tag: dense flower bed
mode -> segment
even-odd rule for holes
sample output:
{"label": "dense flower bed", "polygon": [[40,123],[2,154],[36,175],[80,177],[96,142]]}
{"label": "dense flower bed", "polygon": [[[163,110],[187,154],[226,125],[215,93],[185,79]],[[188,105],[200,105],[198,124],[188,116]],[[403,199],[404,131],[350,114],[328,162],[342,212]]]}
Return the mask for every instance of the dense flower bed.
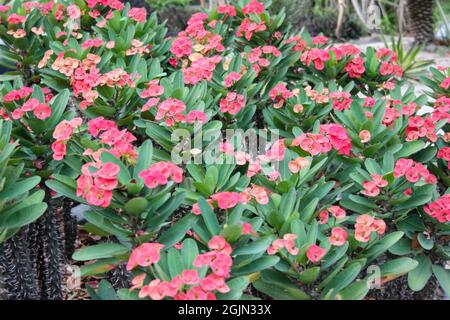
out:
{"label": "dense flower bed", "polygon": [[73,260],[90,262],[82,265],[81,276],[100,275],[123,263],[133,276],[132,287],[116,291],[120,299],[237,299],[253,295],[283,299],[363,299],[376,279],[367,267],[376,265],[382,283],[407,274],[410,290],[421,291],[433,274],[448,294],[450,274],[440,262],[449,259],[450,201],[448,196],[450,151],[448,129],[450,105],[450,70],[447,66],[430,69],[431,76],[421,80],[430,88],[426,95],[416,95],[412,86],[402,80],[402,71],[393,52],[387,49],[361,51],[352,45],[333,45],[326,37],[295,33],[284,23],[285,11],[271,17],[263,2],[240,0],[191,17],[185,29],[172,39],[166,38],[167,27],[142,8],[133,8],[116,0],[80,0],[52,2],[13,2],[0,6],[1,63],[17,71],[2,76],[0,115],[3,119],[0,165],[24,167],[24,176],[3,170],[6,181],[18,180],[18,188],[0,187],[0,241],[10,237],[45,211],[43,189],[53,197],[65,197],[87,205],[85,230],[108,240],[79,249],[73,256]]}

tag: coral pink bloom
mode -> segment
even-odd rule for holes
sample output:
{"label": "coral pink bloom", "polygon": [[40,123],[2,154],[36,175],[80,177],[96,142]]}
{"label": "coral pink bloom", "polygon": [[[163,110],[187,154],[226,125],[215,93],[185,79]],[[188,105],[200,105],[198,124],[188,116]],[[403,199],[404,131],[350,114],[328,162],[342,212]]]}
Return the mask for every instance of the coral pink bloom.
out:
{"label": "coral pink bloom", "polygon": [[335,218],[340,219],[345,217],[346,215],[346,211],[342,208],[340,206],[334,205],[332,206],[331,206],[327,209]]}
{"label": "coral pink bloom", "polygon": [[320,212],[318,216],[319,220],[319,224],[325,224],[327,223],[329,219],[329,215],[327,210],[324,210]]}
{"label": "coral pink bloom", "polygon": [[383,220],[379,219],[375,219],[372,225],[371,224],[372,229],[380,235],[384,234],[384,233],[386,229],[386,224]]}
{"label": "coral pink bloom", "polygon": [[96,186],[92,186],[87,193],[85,197],[87,202],[92,205],[102,207],[108,207],[111,201],[112,197],[112,193],[111,191],[102,189]]}
{"label": "coral pink bloom", "polygon": [[233,84],[241,79],[241,74],[240,74],[236,72],[232,72],[226,76],[224,80],[225,86],[227,88],[232,86]]}
{"label": "coral pink bloom", "polygon": [[195,284],[199,282],[199,276],[197,270],[183,270],[182,274],[181,275],[182,282],[186,285],[191,285]]}
{"label": "coral pink bloom", "polygon": [[128,17],[129,17],[137,22],[143,23],[147,20],[146,19],[147,12],[145,8],[132,8],[128,13]]}
{"label": "coral pink bloom", "polygon": [[221,236],[213,236],[209,242],[208,243],[208,247],[212,250],[214,250],[222,252],[226,254],[230,254],[232,253],[232,249],[231,247],[225,239]]}
{"label": "coral pink bloom", "polygon": [[256,233],[251,225],[252,224],[246,223],[242,223],[242,235],[255,235]]}
{"label": "coral pink bloom", "polygon": [[211,196],[211,199],[217,202],[218,207],[221,209],[229,209],[235,207],[238,203],[240,199],[239,193],[235,192],[220,192]]}
{"label": "coral pink bloom", "polygon": [[37,106],[33,111],[33,113],[38,119],[43,120],[51,116],[52,111],[51,109],[47,104],[41,103],[37,105]]}
{"label": "coral pink bloom", "polygon": [[319,261],[325,255],[326,251],[325,249],[320,247],[320,246],[315,245],[311,245],[308,249],[306,253],[307,257],[311,262],[315,263]]}
{"label": "coral pink bloom", "polygon": [[141,288],[143,285],[147,274],[143,273],[137,276],[132,279],[132,285],[130,289],[131,290],[138,289],[136,288]]}
{"label": "coral pink bloom", "polygon": [[388,181],[383,179],[384,178],[380,175],[375,174],[371,174],[371,177],[374,183],[379,187],[386,187],[388,185]]}
{"label": "coral pink bloom", "polygon": [[346,242],[348,235],[347,231],[345,229],[338,227],[334,227],[331,232],[331,236],[329,238],[330,243],[335,246],[341,246]]}
{"label": "coral pink bloom", "polygon": [[190,124],[192,124],[196,122],[205,123],[207,122],[206,116],[204,112],[197,110],[194,110],[190,111],[187,117],[187,122]]}
{"label": "coral pink bloom", "polygon": [[369,131],[367,130],[362,130],[359,134],[359,136],[361,143],[366,143],[370,142],[371,138],[371,135]]}
{"label": "coral pink bloom", "polygon": [[364,227],[368,227],[369,228],[373,223],[375,219],[371,216],[367,214],[365,214],[358,216],[356,219],[356,224]]}
{"label": "coral pink bloom", "polygon": [[234,6],[230,5],[220,5],[219,7],[218,5],[217,12],[220,14],[224,14],[230,16],[236,16],[236,10]]}
{"label": "coral pink bloom", "polygon": [[131,270],[135,267],[139,265],[139,266],[146,267],[156,263],[160,260],[160,252],[164,245],[157,243],[144,243],[138,247],[133,250],[128,261],[127,266],[127,270]]}
{"label": "coral pink bloom", "polygon": [[354,236],[357,241],[362,242],[368,242],[370,239],[371,231],[369,228],[365,227],[363,227],[355,229],[355,234]]}
{"label": "coral pink bloom", "polygon": [[300,170],[308,165],[309,165],[309,161],[307,158],[301,157],[299,157],[289,162],[288,167],[291,172],[294,173],[294,174],[299,172]]}
{"label": "coral pink bloom", "polygon": [[57,141],[53,143],[51,147],[53,152],[53,159],[56,160],[62,160],[66,154],[66,144],[60,141]]}
{"label": "coral pink bloom", "polygon": [[365,195],[369,197],[375,197],[379,195],[380,191],[380,190],[375,182],[371,181],[365,181],[363,184],[364,190],[361,192]]}
{"label": "coral pink bloom", "polygon": [[257,0],[250,0],[250,1],[247,5],[242,8],[242,12],[245,14],[260,14],[264,12],[264,3],[256,1]]}

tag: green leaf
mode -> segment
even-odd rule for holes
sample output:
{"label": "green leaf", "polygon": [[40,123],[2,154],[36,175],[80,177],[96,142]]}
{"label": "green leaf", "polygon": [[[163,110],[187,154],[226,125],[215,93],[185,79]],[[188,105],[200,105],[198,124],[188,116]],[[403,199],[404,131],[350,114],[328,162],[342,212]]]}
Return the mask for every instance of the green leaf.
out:
{"label": "green leaf", "polygon": [[239,267],[233,268],[233,275],[238,276],[242,275],[246,275],[263,270],[267,269],[273,266],[277,263],[279,262],[280,258],[276,256],[264,256],[252,262],[241,267]]}
{"label": "green leaf", "polygon": [[382,276],[387,278],[394,279],[407,273],[413,270],[418,266],[418,262],[413,259],[405,257],[401,257],[393,260],[388,261],[381,265],[380,270]]}
{"label": "green leaf", "polygon": [[14,213],[9,215],[6,219],[5,223],[6,227],[11,228],[19,228],[32,222],[36,220],[46,211],[47,207],[47,203],[40,203],[20,210]]}
{"label": "green leaf", "polygon": [[253,286],[259,291],[275,299],[280,300],[309,300],[310,298],[306,293],[292,285],[282,285],[275,283],[269,283],[260,279],[254,282],[253,281]]}
{"label": "green leaf", "polygon": [[142,185],[143,184],[143,180],[142,179],[138,177],[140,172],[148,168],[152,162],[152,158],[153,148],[151,140],[146,140],[140,147],[138,151],[138,161],[133,171],[133,178],[138,181],[140,181]]}
{"label": "green leaf", "polygon": [[367,259],[367,262],[369,262],[376,258],[380,255],[386,251],[396,243],[403,237],[404,233],[400,231],[396,231],[389,234],[385,236],[380,240],[375,243],[365,252],[364,257],[368,258]]}
{"label": "green leaf", "polygon": [[97,294],[100,298],[102,300],[117,300],[117,296],[115,291],[113,287],[109,282],[105,280],[101,280],[98,288]]}
{"label": "green leaf", "polygon": [[305,270],[300,273],[299,278],[298,278],[301,283],[305,284],[309,284],[315,281],[318,277],[320,273],[320,267],[313,267]]}
{"label": "green leaf", "polygon": [[266,251],[266,250],[270,245],[273,242],[274,238],[273,236],[266,236],[268,237],[263,237],[259,239],[240,246],[233,252],[233,254],[238,255],[248,255],[261,253]]}
{"label": "green leaf", "polygon": [[410,156],[421,150],[425,148],[426,143],[421,140],[414,140],[416,141],[412,141],[404,143],[402,149],[399,150],[395,155],[397,159],[400,158],[405,158]]}
{"label": "green leaf", "polygon": [[189,269],[193,266],[192,264],[196,257],[199,253],[198,247],[196,241],[190,238],[187,239],[183,241],[183,245],[181,250],[181,254],[184,266],[185,269]]}
{"label": "green leaf", "polygon": [[69,100],[70,92],[68,89],[63,89],[65,90],[61,91],[58,95],[53,98],[51,104],[52,112],[51,116],[47,119],[46,120],[46,125],[48,130],[51,130],[55,128],[61,120],[62,115],[63,115]]}
{"label": "green leaf", "polygon": [[201,213],[201,215],[210,234],[212,236],[219,234],[220,230],[220,226],[216,216],[213,210],[204,198],[200,198],[198,202]]}
{"label": "green leaf", "polygon": [[115,256],[123,255],[129,251],[127,247],[121,244],[113,243],[101,243],[103,244],[98,244],[82,248],[77,251],[73,254],[72,258],[77,261],[87,261],[96,259],[111,258]]}
{"label": "green leaf", "polygon": [[431,261],[428,256],[420,255],[414,258],[418,263],[417,267],[408,273],[408,284],[410,289],[414,291],[419,291],[423,289],[432,275],[432,265]]}
{"label": "green leaf", "polygon": [[196,221],[198,217],[193,214],[188,214],[179,220],[171,226],[171,228],[163,233],[162,234],[158,241],[168,247],[172,246],[178,242],[182,240],[186,233]]}
{"label": "green leaf", "polygon": [[367,294],[369,290],[368,280],[361,280],[353,283],[348,286],[343,290],[342,290],[335,296],[339,300],[362,300]]}
{"label": "green leaf", "polygon": [[448,295],[450,295],[450,271],[443,268],[437,265],[432,265],[432,268],[433,272],[437,279],[440,285],[446,293]]}
{"label": "green leaf", "polygon": [[325,286],[324,291],[324,296],[330,297],[334,297],[337,293],[349,285],[358,275],[362,268],[361,264],[357,263],[352,263],[346,268],[340,272]]}
{"label": "green leaf", "polygon": [[0,201],[4,201],[18,196],[27,192],[33,188],[40,182],[41,178],[38,176],[34,176],[6,186],[5,189],[0,192]]}
{"label": "green leaf", "polygon": [[419,243],[422,247],[423,248],[427,250],[431,250],[434,246],[434,242],[433,238],[431,238],[427,239],[426,237],[423,233],[419,233],[417,237],[417,239]]}

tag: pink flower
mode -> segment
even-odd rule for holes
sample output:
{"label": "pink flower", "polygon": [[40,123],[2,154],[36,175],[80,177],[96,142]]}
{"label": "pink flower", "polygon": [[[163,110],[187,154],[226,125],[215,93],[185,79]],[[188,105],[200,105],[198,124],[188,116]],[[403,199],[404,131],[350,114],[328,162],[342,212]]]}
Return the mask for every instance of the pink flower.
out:
{"label": "pink flower", "polygon": [[240,195],[236,192],[220,192],[211,196],[211,199],[217,202],[218,207],[221,209],[228,209],[232,208],[236,206],[240,200]]}
{"label": "pink flower", "polygon": [[80,18],[81,16],[81,12],[79,8],[79,7],[74,4],[72,4],[67,7],[68,16],[73,20],[76,20]]}
{"label": "pink flower", "polygon": [[334,206],[330,206],[327,210],[337,219],[340,219],[345,217],[346,215],[346,211],[341,207],[337,205],[332,205]]}
{"label": "pink flower", "polygon": [[370,131],[366,130],[362,130],[361,132],[360,130],[359,136],[361,143],[366,143],[370,142],[371,138],[371,135]]}
{"label": "pink flower", "polygon": [[362,242],[369,242],[370,238],[372,232],[377,232],[380,236],[385,232],[386,226],[385,222],[380,219],[375,219],[374,217],[364,214],[357,217],[355,225],[355,240]]}
{"label": "pink flower", "polygon": [[449,89],[450,85],[450,77],[447,77],[447,79],[446,77],[440,85],[440,87],[446,90]]}
{"label": "pink flower", "polygon": [[331,234],[329,238],[330,243],[335,246],[341,246],[346,242],[348,235],[347,231],[345,229],[338,227],[336,227],[332,229]]}
{"label": "pink flower", "polygon": [[144,243],[138,247],[133,250],[130,256],[126,267],[128,271],[131,270],[137,266],[146,267],[156,263],[160,260],[160,252],[164,245],[157,243]]}
{"label": "pink flower", "polygon": [[364,190],[361,192],[365,195],[369,197],[375,197],[379,195],[380,191],[380,190],[375,182],[371,181],[365,181],[363,184]]}
{"label": "pink flower", "polygon": [[365,73],[364,60],[359,56],[351,60],[345,67],[345,71],[348,72],[350,78],[359,78]]}
{"label": "pink flower", "polygon": [[197,270],[183,270],[182,274],[181,275],[182,282],[186,285],[191,285],[195,284],[199,282],[199,276]]}
{"label": "pink flower", "polygon": [[230,5],[220,5],[219,7],[218,5],[217,11],[219,14],[223,14],[227,16],[232,16],[232,17],[236,16],[236,11],[234,6]]}
{"label": "pink flower", "polygon": [[232,253],[232,248],[222,236],[214,236],[213,236],[210,241],[209,239],[208,246],[211,250],[214,250],[228,255]]}
{"label": "pink flower", "polygon": [[319,214],[318,216],[319,220],[319,224],[325,224],[327,223],[329,219],[329,215],[327,210],[322,210]]}
{"label": "pink flower", "polygon": [[293,173],[297,173],[303,168],[309,165],[309,161],[307,158],[301,157],[299,157],[289,162],[288,165],[289,170]]}
{"label": "pink flower", "polygon": [[231,72],[224,78],[225,87],[231,87],[233,84],[241,79],[241,74],[240,74],[236,72]]}
{"label": "pink flower", "polygon": [[242,226],[242,235],[255,235],[256,233],[251,225],[252,224],[247,223],[243,223]]}
{"label": "pink flower", "polygon": [[388,181],[383,179],[384,178],[380,175],[375,174],[371,174],[371,177],[374,183],[379,187],[386,187],[388,185]]}
{"label": "pink flower", "polygon": [[322,135],[318,134],[307,133],[301,135],[293,140],[291,146],[299,146],[300,148],[314,156],[320,153],[326,153],[330,151],[332,147],[329,139]]}
{"label": "pink flower", "polygon": [[328,42],[328,38],[326,36],[320,35],[318,36],[313,37],[312,41],[313,45],[322,45],[327,43]]}
{"label": "pink flower", "polygon": [[333,109],[338,111],[342,111],[350,109],[350,108],[352,101],[350,93],[346,92],[334,92],[330,93],[330,98],[333,102]]}
{"label": "pink flower", "polygon": [[264,12],[264,3],[256,1],[257,0],[250,0],[250,1],[247,5],[242,8],[242,12],[245,14],[260,14]]}
{"label": "pink flower", "polygon": [[228,92],[226,97],[220,100],[219,104],[221,112],[225,113],[227,112],[232,115],[236,115],[244,106],[245,108],[245,103],[244,96],[235,92]]}
{"label": "pink flower", "polygon": [[132,8],[128,13],[128,17],[129,17],[137,22],[144,23],[145,23],[147,14],[147,12],[145,8]]}
{"label": "pink flower", "polygon": [[189,56],[192,52],[191,48],[193,44],[189,37],[183,36],[179,36],[181,37],[176,38],[172,44],[172,46],[170,50],[176,57],[181,58],[185,56]]}
{"label": "pink flower", "polygon": [[428,204],[424,207],[424,211],[430,216],[436,219],[440,222],[442,223],[446,223],[450,221],[450,194],[446,194],[441,197],[435,201]]}
{"label": "pink flower", "polygon": [[52,111],[51,109],[47,104],[41,103],[37,105],[37,106],[33,111],[33,113],[38,119],[43,120],[51,116]]}
{"label": "pink flower", "polygon": [[240,37],[244,36],[246,40],[250,41],[253,36],[254,33],[257,32],[265,31],[267,28],[264,22],[262,21],[257,23],[247,18],[245,18],[242,22],[237,31],[236,30],[236,34],[239,38]]}
{"label": "pink flower", "polygon": [[143,179],[146,186],[151,189],[156,187],[160,185],[166,185],[170,179],[176,183],[181,183],[183,179],[183,172],[181,168],[170,162],[161,161],[153,164],[147,169],[140,172],[139,177]]}
{"label": "pink flower", "polygon": [[268,255],[273,255],[277,253],[280,249],[285,248],[290,254],[295,256],[298,255],[299,251],[295,244],[295,239],[298,237],[294,234],[285,234],[282,239],[276,239],[272,244],[267,250]]}
{"label": "pink flower", "polygon": [[311,245],[308,249],[306,253],[307,257],[311,262],[316,263],[326,254],[326,250],[325,249],[320,247],[320,246],[315,245]]}
{"label": "pink flower", "polygon": [[190,111],[187,117],[187,122],[190,124],[192,124],[196,122],[197,121],[201,123],[206,123],[207,121],[205,113],[201,111],[197,110],[194,110]]}
{"label": "pink flower", "polygon": [[56,160],[62,160],[66,154],[66,144],[61,141],[55,141],[51,146],[53,153],[53,159]]}

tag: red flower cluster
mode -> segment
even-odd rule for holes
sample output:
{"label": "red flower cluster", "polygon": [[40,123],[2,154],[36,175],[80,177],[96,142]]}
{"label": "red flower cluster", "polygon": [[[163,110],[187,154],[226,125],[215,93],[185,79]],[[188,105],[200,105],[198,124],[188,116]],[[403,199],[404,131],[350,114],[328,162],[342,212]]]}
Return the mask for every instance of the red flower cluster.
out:
{"label": "red flower cluster", "polygon": [[438,159],[445,159],[443,160],[447,161],[447,166],[450,170],[450,147],[443,147],[438,151],[437,156]]}
{"label": "red flower cluster", "polygon": [[181,183],[183,179],[183,172],[181,168],[170,162],[161,161],[153,164],[147,169],[140,172],[139,177],[143,179],[146,186],[151,189],[156,187],[160,185],[166,185],[169,181],[169,179],[177,183]]}
{"label": "red flower cluster", "polygon": [[279,83],[273,88],[269,91],[269,97],[275,102],[274,107],[275,109],[281,108],[284,104],[286,100],[294,96],[294,92],[288,90],[285,84],[283,83]]}
{"label": "red flower cluster", "polygon": [[343,92],[331,92],[329,96],[331,100],[333,103],[333,109],[338,111],[342,111],[350,109],[350,108],[352,101],[350,93],[345,91]]}
{"label": "red flower cluster", "polygon": [[66,143],[71,137],[75,129],[82,125],[82,118],[77,117],[69,121],[68,120],[64,120],[59,123],[54,130],[53,137],[56,141],[52,143],[53,159],[56,160],[61,160],[65,157],[66,153]]}
{"label": "red flower cluster", "polygon": [[431,184],[435,184],[437,181],[436,177],[428,171],[424,165],[411,159],[405,159],[403,158],[398,160],[395,164],[394,171],[394,177],[399,178],[405,176],[406,180],[412,183],[416,183],[421,178],[423,178],[425,182]]}
{"label": "red flower cluster", "polygon": [[245,101],[244,96],[235,92],[228,92],[226,97],[220,100],[219,104],[221,113],[225,113],[227,112],[232,115],[236,115],[241,109],[245,107]]}
{"label": "red flower cluster", "polygon": [[277,253],[281,249],[285,248],[287,252],[294,256],[298,255],[299,251],[300,250],[296,247],[295,240],[298,237],[294,234],[285,234],[282,239],[277,239],[267,248],[267,252],[269,255],[273,255]]}
{"label": "red flower cluster", "polygon": [[346,155],[350,155],[351,147],[352,147],[351,140],[349,137],[347,132],[343,126],[339,124],[329,123],[331,124],[320,125],[320,133],[325,135],[330,141],[333,148],[339,152],[339,154]]}
{"label": "red flower cluster", "polygon": [[43,120],[51,116],[52,111],[50,107],[46,103],[42,103],[38,100],[34,98],[31,98],[25,102],[20,108],[16,109],[12,112],[12,118],[15,119],[19,119],[23,117],[26,112],[30,112],[32,111],[35,117],[41,120]]}
{"label": "red flower cluster", "polygon": [[437,220],[442,223],[445,223],[450,221],[450,194],[446,194],[441,197],[435,201],[429,204],[424,207],[424,211],[429,215]]}
{"label": "red flower cluster", "polygon": [[430,141],[434,142],[437,140],[437,136],[435,132],[435,124],[433,120],[430,116],[425,117],[425,119],[420,116],[415,116],[408,119],[408,126],[406,129],[406,141],[410,141],[417,140],[422,137],[427,137]]}
{"label": "red flower cluster", "polygon": [[[215,236],[207,243],[210,251],[197,255],[193,262],[193,266],[197,269],[191,269],[183,270],[182,273],[174,277],[169,281],[162,281],[159,279],[155,279],[144,285],[146,273],[136,276],[133,280],[133,285],[132,289],[140,288],[139,298],[149,297],[154,300],[160,300],[166,298],[172,298],[176,300],[215,300],[216,298],[214,291],[225,293],[231,291],[225,281],[230,275],[231,266],[233,262],[231,257],[232,249],[222,236]],[[147,267],[159,262],[160,258],[160,251],[164,246],[157,243],[147,243],[133,250],[126,268],[130,270],[137,266]],[[207,265],[212,272],[202,278],[197,270],[203,267]]]}
{"label": "red flower cluster", "polygon": [[386,230],[386,226],[385,222],[381,219],[376,219],[368,214],[364,214],[356,217],[355,230],[355,240],[362,242],[369,242],[372,232],[376,232],[380,235],[384,234],[385,230]]}
{"label": "red flower cluster", "polygon": [[378,196],[380,192],[380,188],[385,187],[388,185],[388,181],[383,179],[384,178],[380,175],[375,174],[371,174],[372,181],[365,181],[363,184],[364,189],[361,193],[369,197],[374,197]]}
{"label": "red flower cluster", "polygon": [[116,177],[120,170],[118,165],[112,163],[90,162],[82,166],[82,173],[77,180],[77,187],[76,194],[84,199],[91,205],[103,207],[109,207],[112,197],[112,191],[118,186],[118,182]]}
{"label": "red flower cluster", "polygon": [[88,131],[91,136],[95,138],[100,137],[100,143],[109,146],[109,149],[101,148],[95,152],[89,149],[85,151],[84,155],[91,155],[98,159],[101,153],[106,150],[119,158],[124,157],[129,161],[133,163],[137,160],[137,153],[132,144],[137,138],[126,129],[120,130],[119,129],[114,121],[104,119],[103,117],[98,117],[88,122]]}

